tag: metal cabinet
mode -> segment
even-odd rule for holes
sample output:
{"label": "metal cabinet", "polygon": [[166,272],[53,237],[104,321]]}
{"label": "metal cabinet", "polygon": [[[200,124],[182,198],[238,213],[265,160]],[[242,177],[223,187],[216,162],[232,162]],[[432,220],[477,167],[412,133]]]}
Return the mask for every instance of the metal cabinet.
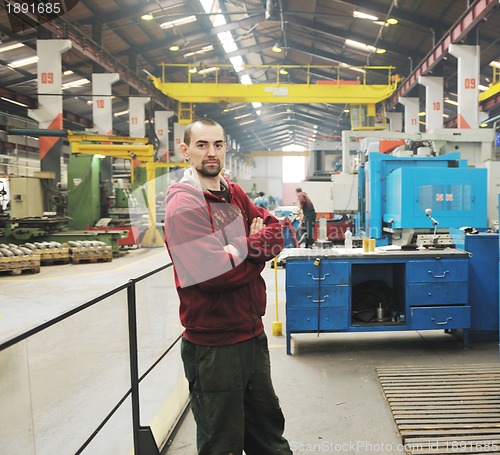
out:
{"label": "metal cabinet", "polygon": [[498,340],[499,327],[499,233],[481,232],[470,235],[459,229],[450,229],[450,233],[457,247],[465,250],[472,254],[468,262],[469,283],[468,292],[468,298],[471,309],[471,321],[470,338],[474,340]]}
{"label": "metal cabinet", "polygon": [[348,329],[349,319],[349,264],[345,262],[324,261],[320,259],[312,261],[296,261],[287,268],[287,328],[292,331],[340,331]]}
{"label": "metal cabinet", "polygon": [[[467,341],[467,330],[471,324],[471,309],[468,303],[468,254],[464,251],[453,250],[454,254],[436,253],[417,255],[401,254],[371,255],[344,255],[316,257],[291,257],[286,260],[286,321],[287,353],[291,354],[291,336],[295,333],[309,333],[411,330],[422,330],[441,329],[446,330],[463,329],[465,345]],[[353,285],[373,278],[378,277],[397,290],[398,319],[379,323],[362,323],[352,319],[352,289]]]}
{"label": "metal cabinet", "polygon": [[452,329],[469,328],[471,323],[471,309],[468,303],[468,270],[467,261],[462,261],[458,259],[444,259],[438,258],[430,260],[416,261],[408,261],[407,272],[408,289],[407,302],[410,308],[409,328],[413,330],[438,329]]}

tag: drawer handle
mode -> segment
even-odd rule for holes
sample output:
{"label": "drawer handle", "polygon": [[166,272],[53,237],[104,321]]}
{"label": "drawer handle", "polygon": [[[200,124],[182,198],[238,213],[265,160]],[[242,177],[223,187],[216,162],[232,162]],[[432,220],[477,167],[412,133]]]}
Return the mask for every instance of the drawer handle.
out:
{"label": "drawer handle", "polygon": [[447,275],[445,274],[451,273],[447,270],[446,269],[442,275],[435,275],[433,271],[428,271],[429,274],[435,278],[443,278]]}
{"label": "drawer handle", "polygon": [[308,273],[308,277],[309,276],[313,279],[311,280],[320,281],[325,280],[330,274],[331,273],[327,273],[322,277],[314,277],[312,273]]}
{"label": "drawer handle", "polygon": [[452,317],[449,317],[445,320],[447,321],[441,322],[437,322],[435,318],[431,318],[431,321],[435,323],[437,325],[444,325],[448,324],[448,322],[452,320]]}
{"label": "drawer handle", "polygon": [[[329,295],[326,295],[322,298],[324,299],[312,299],[312,302],[315,303],[321,303],[325,302],[328,297],[329,299]],[[311,296],[308,296],[308,298],[311,298]]]}

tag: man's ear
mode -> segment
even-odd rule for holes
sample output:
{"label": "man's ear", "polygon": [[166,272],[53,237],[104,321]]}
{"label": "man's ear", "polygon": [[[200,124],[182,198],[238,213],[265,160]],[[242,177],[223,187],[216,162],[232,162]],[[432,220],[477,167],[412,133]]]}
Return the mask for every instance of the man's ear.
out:
{"label": "man's ear", "polygon": [[189,160],[188,149],[187,145],[185,143],[181,143],[179,146],[179,148],[181,152],[186,160]]}

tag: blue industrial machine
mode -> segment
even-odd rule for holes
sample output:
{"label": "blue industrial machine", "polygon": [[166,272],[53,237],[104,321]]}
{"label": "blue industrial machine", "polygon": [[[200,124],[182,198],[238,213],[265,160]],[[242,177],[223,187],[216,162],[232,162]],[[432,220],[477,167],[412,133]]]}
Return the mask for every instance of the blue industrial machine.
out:
{"label": "blue industrial machine", "polygon": [[403,245],[414,242],[417,235],[432,232],[435,247],[441,242],[436,241],[439,234],[449,235],[448,229],[466,226],[473,226],[479,229],[487,227],[487,170],[480,168],[467,168],[467,160],[460,159],[460,152],[455,152],[438,156],[409,156],[401,157],[372,152],[364,166],[359,169],[358,184],[359,210],[356,220],[357,235],[375,238],[378,246],[393,244]]}

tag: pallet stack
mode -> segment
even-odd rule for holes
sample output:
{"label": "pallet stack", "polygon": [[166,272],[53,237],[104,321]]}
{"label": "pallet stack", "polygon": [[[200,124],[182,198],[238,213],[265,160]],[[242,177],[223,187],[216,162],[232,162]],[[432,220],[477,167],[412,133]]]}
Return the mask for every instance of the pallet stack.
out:
{"label": "pallet stack", "polygon": [[40,255],[41,265],[66,264],[70,262],[69,248],[67,244],[62,244],[58,242],[53,241],[49,242],[43,242],[25,243],[24,247],[31,249],[34,253]]}
{"label": "pallet stack", "polygon": [[75,264],[84,263],[108,262],[112,261],[112,247],[105,244],[107,243],[100,241],[69,241],[68,244],[71,263]]}
{"label": "pallet stack", "polygon": [[19,275],[23,272],[34,273],[39,273],[41,264],[40,259],[40,255],[37,254],[32,250],[23,246],[19,246],[14,244],[6,244],[2,243],[0,246],[0,273],[4,274],[6,273],[15,275]]}

